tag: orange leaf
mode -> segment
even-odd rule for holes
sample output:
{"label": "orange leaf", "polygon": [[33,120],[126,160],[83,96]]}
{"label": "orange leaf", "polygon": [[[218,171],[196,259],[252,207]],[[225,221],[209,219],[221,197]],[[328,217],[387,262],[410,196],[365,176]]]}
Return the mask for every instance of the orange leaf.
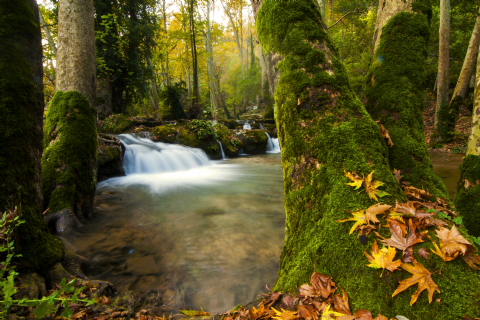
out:
{"label": "orange leaf", "polygon": [[385,247],[379,250],[375,239],[371,252],[372,256],[368,255],[364,250],[364,254],[371,263],[366,266],[376,268],[380,268],[387,269],[392,272],[400,266],[401,262],[400,260],[393,261],[395,256],[396,252],[395,248],[391,247],[385,248]]}
{"label": "orange leaf", "polygon": [[480,270],[476,265],[480,265],[480,257],[471,251],[467,251],[467,252],[462,258],[471,268],[476,270]]}
{"label": "orange leaf", "polygon": [[413,276],[399,282],[399,285],[393,294],[392,297],[401,292],[414,285],[418,283],[418,289],[413,295],[411,300],[410,305],[413,305],[416,301],[420,293],[425,290],[428,290],[429,302],[430,304],[432,301],[433,295],[435,291],[440,292],[437,284],[435,284],[431,277],[432,274],[422,265],[415,260],[414,259],[413,265],[402,263],[401,268],[413,274]]}
{"label": "orange leaf", "polygon": [[314,272],[310,280],[311,283],[313,287],[319,294],[321,296],[325,299],[328,298],[330,294],[336,290],[335,283],[330,279],[333,279],[329,276],[324,275],[317,272]]}

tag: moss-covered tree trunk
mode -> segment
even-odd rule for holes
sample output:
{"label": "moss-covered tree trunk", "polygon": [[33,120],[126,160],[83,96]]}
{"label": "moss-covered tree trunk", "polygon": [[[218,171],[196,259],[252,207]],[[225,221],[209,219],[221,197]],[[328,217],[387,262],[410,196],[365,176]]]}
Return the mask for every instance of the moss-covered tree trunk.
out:
{"label": "moss-covered tree trunk", "polygon": [[476,79],[474,97],[474,109],[472,119],[472,125],[471,132],[468,143],[468,147],[466,156],[460,168],[461,173],[456,192],[454,202],[457,209],[463,216],[463,221],[469,232],[476,237],[480,236],[480,54],[477,62]]}
{"label": "moss-covered tree trunk", "polygon": [[[391,194],[381,199],[389,204],[404,197],[392,173],[388,160],[388,148],[377,125],[366,111],[349,85],[346,71],[321,21],[321,15],[313,0],[265,0],[257,16],[257,28],[260,42],[264,50],[270,50],[285,57],[278,65],[281,76],[275,92],[278,134],[282,150],[282,163],[285,187],[286,231],[285,243],[281,257],[279,275],[274,290],[293,292],[301,285],[308,282],[313,271],[332,276],[337,286],[344,288],[348,294],[351,309],[379,310],[390,318],[400,314],[410,319],[456,319],[465,314],[480,314],[480,276],[467,268],[461,260],[453,261],[435,280],[442,290],[441,302],[428,304],[427,293],[422,293],[416,303],[411,307],[409,301],[416,288],[411,288],[392,298],[399,281],[411,276],[406,272],[385,273],[365,266],[368,262],[363,253],[364,249],[371,248],[374,239],[368,239],[368,246],[363,246],[355,235],[349,235],[350,225],[334,221],[351,216],[346,210],[364,209],[374,204],[364,191],[359,193],[345,183],[350,181],[345,177],[344,170],[366,175],[374,170],[373,178],[384,182],[383,190]],[[438,271],[443,261],[432,256],[425,266]]]}
{"label": "moss-covered tree trunk", "polygon": [[44,128],[44,153],[42,157],[42,189],[44,200],[44,208],[49,210],[46,220],[59,231],[63,231],[76,225],[80,225],[92,212],[94,195],[96,187],[96,157],[98,144],[96,126],[94,105],[95,95],[95,54],[93,0],[59,0],[59,30],[58,41],[57,80],[56,92],[50,104]]}
{"label": "moss-covered tree trunk", "polygon": [[393,145],[389,150],[389,161],[391,169],[400,170],[403,178],[415,187],[428,190],[432,195],[448,198],[448,194],[444,185],[440,178],[434,174],[425,141],[423,115],[425,94],[424,90],[426,70],[427,44],[430,35],[427,15],[431,12],[429,6],[421,7],[422,2],[416,1],[414,5],[415,11],[423,10],[426,14],[403,11],[390,18],[382,30],[381,37],[368,72],[363,92],[365,107],[374,120],[379,121],[389,132]]}
{"label": "moss-covered tree trunk", "polygon": [[15,1],[1,0],[0,5],[0,135],[2,139],[0,146],[0,214],[17,206],[22,218],[27,222],[19,227],[19,246],[22,256],[22,267],[24,271],[39,271],[43,273],[63,256],[63,245],[48,233],[47,227],[42,218],[41,174],[40,161],[42,150],[42,119],[44,106],[43,87],[42,49],[38,7],[35,0],[23,0]]}

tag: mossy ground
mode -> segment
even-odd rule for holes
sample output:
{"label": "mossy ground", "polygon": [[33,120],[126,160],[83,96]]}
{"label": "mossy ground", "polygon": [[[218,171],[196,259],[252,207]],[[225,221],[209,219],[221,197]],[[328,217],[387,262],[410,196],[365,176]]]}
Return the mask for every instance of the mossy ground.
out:
{"label": "mossy ground", "polygon": [[425,78],[425,70],[427,54],[426,48],[429,37],[429,27],[427,17],[422,14],[407,12],[401,12],[390,19],[382,30],[381,39],[368,72],[366,84],[363,91],[366,109],[375,120],[379,120],[389,132],[394,145],[389,149],[389,161],[391,169],[401,170],[403,178],[415,187],[428,190],[431,194],[448,199],[446,188],[440,178],[434,174],[425,140],[422,112],[424,108],[425,94],[424,90]]}
{"label": "mossy ground", "polygon": [[[265,0],[257,16],[257,28],[260,42],[265,52],[272,50],[285,57],[278,66],[281,75],[275,94],[277,109],[277,125],[282,152],[282,163],[285,186],[286,236],[281,258],[279,275],[274,289],[280,291],[295,292],[297,287],[308,282],[314,270],[332,277],[337,285],[344,288],[349,295],[351,309],[381,310],[384,315],[391,317],[402,315],[410,319],[457,319],[466,314],[480,316],[480,276],[460,260],[450,263],[442,276],[434,278],[443,293],[434,296],[441,301],[429,304],[425,292],[421,294],[417,302],[411,307],[409,303],[416,286],[392,298],[392,293],[400,280],[410,277],[411,273],[401,270],[389,276],[387,272],[380,278],[381,271],[366,267],[368,262],[363,253],[364,249],[371,248],[372,238],[364,248],[355,235],[348,235],[351,224],[334,222],[351,215],[345,211],[369,207],[375,203],[362,190],[356,191],[345,183],[350,181],[344,176],[344,170],[366,175],[374,170],[373,178],[386,183],[381,189],[391,194],[380,200],[389,204],[406,199],[392,174],[388,156],[389,150],[380,134],[379,128],[367,112],[350,87],[344,66],[336,56],[336,51],[323,28],[317,6],[311,0]],[[425,265],[431,270],[439,270],[442,261],[433,256]]]}
{"label": "mossy ground", "polygon": [[26,53],[22,45],[22,40],[28,43],[33,42],[38,27],[35,23],[34,13],[28,0],[0,1],[0,135],[2,139],[0,146],[0,215],[8,208],[19,207],[22,219],[26,222],[20,226],[18,235],[19,243],[15,245],[23,256],[20,260],[21,270],[25,272],[36,271],[43,273],[63,256],[63,245],[49,233],[41,215],[42,210],[39,198],[39,174],[36,170],[42,149],[40,128],[36,127],[36,123],[43,112],[43,106],[38,105],[36,100],[37,88],[34,81],[42,81],[33,76],[31,67],[25,58]]}
{"label": "mossy ground", "polygon": [[480,236],[480,156],[476,155],[467,155],[460,168],[460,178],[454,200],[456,209],[462,214],[463,222],[471,235],[478,237]]}
{"label": "mossy ground", "polygon": [[[50,104],[44,129],[44,151],[42,159],[42,191],[44,199],[44,208],[50,208],[51,213],[60,210],[70,208],[77,214],[81,213],[88,216],[88,197],[92,198],[96,188],[96,160],[98,144],[94,110],[84,96],[74,91],[65,92],[57,91]],[[84,218],[80,216],[80,221]]]}

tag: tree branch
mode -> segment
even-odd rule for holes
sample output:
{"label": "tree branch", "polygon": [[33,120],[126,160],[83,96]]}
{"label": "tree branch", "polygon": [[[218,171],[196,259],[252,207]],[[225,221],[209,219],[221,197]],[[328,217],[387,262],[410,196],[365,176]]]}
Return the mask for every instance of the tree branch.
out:
{"label": "tree branch", "polygon": [[329,29],[333,27],[343,20],[344,18],[350,14],[356,13],[360,12],[359,8],[357,8],[353,11],[348,12],[344,15],[337,21],[332,25],[327,27],[327,29]]}

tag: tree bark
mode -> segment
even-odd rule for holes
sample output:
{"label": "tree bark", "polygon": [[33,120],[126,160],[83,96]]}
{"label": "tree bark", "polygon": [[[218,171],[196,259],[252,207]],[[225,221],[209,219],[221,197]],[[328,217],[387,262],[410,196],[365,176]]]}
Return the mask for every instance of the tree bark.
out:
{"label": "tree bark", "polygon": [[378,7],[376,23],[374,31],[372,51],[372,56],[376,50],[379,43],[383,27],[385,26],[389,19],[396,15],[397,13],[406,11],[411,12],[411,5],[414,0],[380,0]]}
{"label": "tree bark", "polygon": [[[321,20],[321,15],[313,0],[265,0],[257,16],[257,25],[260,42],[265,50],[270,50],[284,57],[279,66],[281,77],[275,91],[277,129],[282,151],[281,157],[285,189],[286,233],[281,258],[278,278],[273,289],[282,292],[296,293],[299,286],[308,282],[314,270],[329,276],[348,293],[351,310],[365,309],[369,310],[380,309],[383,315],[392,318],[400,314],[409,319],[454,319],[466,314],[479,314],[480,275],[469,270],[462,262],[449,264],[448,269],[442,271],[442,276],[434,275],[434,280],[442,290],[441,303],[427,304],[427,295],[423,293],[413,308],[409,304],[412,295],[405,293],[392,297],[399,280],[409,278],[411,274],[403,270],[397,271],[392,275],[366,266],[365,248],[355,235],[348,235],[352,224],[341,223],[334,221],[352,216],[349,212],[367,208],[376,203],[363,192],[357,192],[345,183],[350,182],[345,176],[345,171],[365,175],[373,171],[373,179],[382,181],[384,190],[391,194],[382,198],[382,202],[394,204],[396,200],[403,200],[404,196],[390,170],[388,159],[388,148],[377,125],[366,111],[349,84],[345,68],[341,62]],[[433,257],[428,261],[429,270],[439,270],[444,260]],[[374,241],[372,236],[366,241],[370,248]],[[451,277],[455,278],[455,286],[451,286]]]}
{"label": "tree bark", "polygon": [[[449,96],[448,98],[449,80],[449,53],[450,31],[450,0],[440,0],[440,17],[439,40],[439,53],[438,72],[437,95],[434,123],[434,129],[438,132],[443,130],[439,128],[440,114],[441,112],[445,113],[448,112]],[[447,109],[445,112],[440,109]]]}
{"label": "tree bark", "polygon": [[189,0],[189,12],[190,28],[190,32],[192,52],[192,73],[193,79],[192,96],[191,105],[188,114],[189,118],[199,118],[201,110],[200,109],[199,99],[198,76],[198,67],[196,47],[196,37],[194,15],[194,4],[195,0]]}
{"label": "tree bark", "polygon": [[56,90],[63,91],[76,91],[85,96],[90,103],[91,107],[95,107],[95,90],[96,86],[95,63],[95,46],[94,13],[93,0],[59,0],[58,48],[56,64]]}
{"label": "tree bark", "polygon": [[427,190],[433,195],[448,199],[448,194],[442,180],[433,173],[432,166],[425,141],[422,111],[424,109],[426,73],[427,45],[429,34],[429,28],[427,17],[422,14],[415,14],[408,11],[397,13],[383,25],[383,31],[367,75],[366,83],[363,89],[365,107],[374,120],[378,121],[388,130],[393,144],[389,149],[389,161],[391,169],[400,170],[404,180],[418,188]]}
{"label": "tree bark", "polygon": [[51,209],[45,218],[47,222],[56,226],[57,231],[64,231],[75,226],[81,225],[92,213],[97,171],[96,160],[98,143],[95,116],[95,42],[93,0],[59,0],[59,13],[56,93],[50,104],[44,128],[44,152],[42,158],[42,191],[44,199],[44,209]]}
{"label": "tree bark", "polygon": [[39,12],[36,0],[20,0],[18,1],[0,1],[0,71],[0,134],[2,138],[0,145],[0,210],[2,214],[17,207],[21,218],[25,223],[19,226],[17,248],[22,255],[19,269],[23,272],[45,272],[64,256],[64,245],[50,234],[41,214],[42,210],[41,175],[40,159],[42,154],[42,126],[44,106],[42,51]]}
{"label": "tree bark", "polygon": [[213,66],[213,52],[211,44],[210,27],[210,2],[211,1],[207,0],[207,17],[206,23],[207,21],[205,36],[204,40],[205,42],[205,46],[207,53],[207,68],[209,81],[210,99],[213,120],[216,120],[216,113],[218,108],[216,99],[215,94],[215,86],[214,84],[215,78]]}
{"label": "tree bark", "polygon": [[472,124],[471,131],[468,142],[468,146],[466,156],[460,168],[460,179],[457,185],[457,191],[455,195],[454,201],[456,209],[460,212],[463,218],[463,222],[469,233],[476,237],[480,236],[480,80],[480,55],[477,56],[476,81],[474,95],[474,106],[472,118]]}
{"label": "tree bark", "polygon": [[452,103],[456,96],[460,96],[465,99],[469,86],[471,77],[474,72],[476,60],[479,48],[480,40],[480,11],[477,16],[476,22],[470,39],[469,45],[462,68],[461,72],[459,77],[451,99],[450,103]]}

